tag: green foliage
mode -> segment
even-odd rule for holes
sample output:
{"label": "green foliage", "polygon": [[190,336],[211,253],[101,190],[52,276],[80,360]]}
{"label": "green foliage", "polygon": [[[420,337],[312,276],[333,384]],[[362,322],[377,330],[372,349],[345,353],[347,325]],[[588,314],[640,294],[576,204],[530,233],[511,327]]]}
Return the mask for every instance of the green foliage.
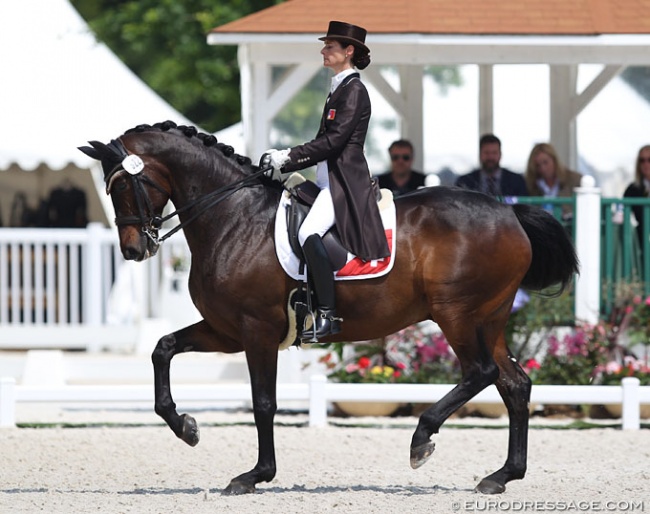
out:
{"label": "green foliage", "polygon": [[570,326],[574,324],[573,315],[573,296],[568,291],[557,297],[549,297],[537,294],[533,294],[524,306],[511,314],[505,332],[505,337],[514,355],[520,362],[533,358],[537,355],[555,327],[560,326]]}
{"label": "green foliage", "polygon": [[[235,46],[213,46],[207,44],[207,34],[211,29],[280,2],[272,0],[236,0],[228,2],[217,2],[206,0],[133,0],[109,1],[71,0],[73,4],[86,19],[98,38],[106,43],[129,68],[181,113],[205,130],[216,131],[240,120],[241,114],[238,67]],[[164,120],[143,120],[144,124]]]}

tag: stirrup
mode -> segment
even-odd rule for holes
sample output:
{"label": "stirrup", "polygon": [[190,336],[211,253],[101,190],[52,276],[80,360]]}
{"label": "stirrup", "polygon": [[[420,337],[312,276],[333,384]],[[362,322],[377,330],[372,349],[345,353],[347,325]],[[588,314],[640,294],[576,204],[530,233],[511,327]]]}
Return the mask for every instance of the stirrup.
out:
{"label": "stirrup", "polygon": [[321,338],[337,334],[341,331],[341,323],[343,319],[337,316],[331,311],[319,311],[314,324],[308,329],[302,331],[300,338],[304,340],[307,339],[311,342],[317,342]]}

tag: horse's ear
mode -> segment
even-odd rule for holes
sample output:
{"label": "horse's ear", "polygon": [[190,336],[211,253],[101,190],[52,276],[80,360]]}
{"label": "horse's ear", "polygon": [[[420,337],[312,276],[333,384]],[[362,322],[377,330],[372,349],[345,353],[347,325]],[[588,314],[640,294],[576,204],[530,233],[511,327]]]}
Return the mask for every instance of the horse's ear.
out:
{"label": "horse's ear", "polygon": [[100,160],[99,152],[94,148],[87,146],[81,146],[83,147],[78,147],[78,151],[79,150],[88,156],[94,159],[99,160]]}

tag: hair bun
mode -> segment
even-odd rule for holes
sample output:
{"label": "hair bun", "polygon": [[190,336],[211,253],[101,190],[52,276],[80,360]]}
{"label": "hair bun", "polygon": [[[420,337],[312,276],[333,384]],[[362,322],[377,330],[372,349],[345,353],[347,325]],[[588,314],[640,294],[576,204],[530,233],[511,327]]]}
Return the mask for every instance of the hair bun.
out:
{"label": "hair bun", "polygon": [[360,70],[367,68],[371,61],[369,53],[367,53],[357,56],[355,51],[355,54],[352,60],[354,66]]}

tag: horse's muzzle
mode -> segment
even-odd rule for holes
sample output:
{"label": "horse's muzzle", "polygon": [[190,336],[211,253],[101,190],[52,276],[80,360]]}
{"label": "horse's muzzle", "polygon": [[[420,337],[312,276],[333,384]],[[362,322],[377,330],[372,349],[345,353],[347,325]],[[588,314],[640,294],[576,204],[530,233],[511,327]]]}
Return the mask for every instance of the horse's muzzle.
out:
{"label": "horse's muzzle", "polygon": [[159,245],[153,239],[142,233],[140,237],[132,239],[127,242],[122,243],[121,248],[122,254],[125,260],[130,260],[140,262],[156,255]]}

